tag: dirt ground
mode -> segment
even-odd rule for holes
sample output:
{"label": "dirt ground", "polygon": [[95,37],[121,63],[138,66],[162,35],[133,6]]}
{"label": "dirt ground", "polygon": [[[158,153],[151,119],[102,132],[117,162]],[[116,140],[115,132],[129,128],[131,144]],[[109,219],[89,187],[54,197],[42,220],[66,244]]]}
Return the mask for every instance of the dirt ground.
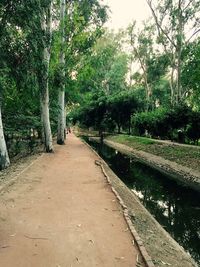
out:
{"label": "dirt ground", "polygon": [[[101,171],[94,163],[97,157],[90,149],[71,133],[65,146],[56,146],[54,154],[44,154],[27,162],[22,163],[22,167],[16,166],[2,174],[3,179],[0,200],[0,266],[7,267],[72,267],[77,266],[86,267],[101,266],[112,267],[145,266],[136,262],[139,254],[137,249],[132,243],[133,237],[127,228],[127,224],[123,216],[122,209]],[[14,178],[12,185],[8,186],[9,180]]]}

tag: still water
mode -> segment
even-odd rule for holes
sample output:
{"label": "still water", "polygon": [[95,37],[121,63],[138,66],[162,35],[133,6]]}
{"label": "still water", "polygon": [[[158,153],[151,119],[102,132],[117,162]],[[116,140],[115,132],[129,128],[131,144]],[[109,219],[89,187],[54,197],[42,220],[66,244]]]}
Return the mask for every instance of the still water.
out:
{"label": "still water", "polygon": [[95,142],[90,141],[84,138],[99,154],[109,165],[110,167],[117,175],[138,197],[142,203],[156,219],[185,250],[190,253],[194,260],[200,265],[200,193],[194,191],[173,180],[169,177],[149,167],[133,158],[122,154],[116,150],[105,145],[101,145]]}

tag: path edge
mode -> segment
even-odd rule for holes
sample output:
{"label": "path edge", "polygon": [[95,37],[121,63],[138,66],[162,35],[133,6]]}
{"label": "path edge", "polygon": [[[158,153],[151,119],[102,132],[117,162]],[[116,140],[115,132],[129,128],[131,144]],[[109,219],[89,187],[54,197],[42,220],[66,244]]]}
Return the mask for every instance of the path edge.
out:
{"label": "path edge", "polygon": [[134,239],[133,246],[135,245],[134,242],[135,242],[138,248],[147,267],[155,267],[155,266],[152,259],[148,253],[144,245],[142,240],[136,230],[129,216],[128,209],[124,202],[118,193],[114,188],[108,175],[105,170],[103,165],[106,165],[109,169],[109,167],[107,164],[98,154],[88,143],[81,139],[82,142],[98,157],[100,161],[96,160],[95,159],[95,164],[100,167],[103,174],[107,181],[107,182],[110,186],[112,191],[118,200],[123,210],[123,214],[130,231]]}
{"label": "path edge", "polygon": [[22,170],[17,174],[12,177],[9,181],[2,185],[0,185],[0,194],[1,194],[6,191],[9,187],[16,183],[21,175],[25,172],[32,166],[40,159],[46,154],[44,153],[40,154],[42,155],[37,155],[39,156],[35,159]]}

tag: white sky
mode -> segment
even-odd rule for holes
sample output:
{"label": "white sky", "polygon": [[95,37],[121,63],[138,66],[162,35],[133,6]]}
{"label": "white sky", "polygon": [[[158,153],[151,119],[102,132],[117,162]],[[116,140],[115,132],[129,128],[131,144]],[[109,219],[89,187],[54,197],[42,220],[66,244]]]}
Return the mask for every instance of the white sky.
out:
{"label": "white sky", "polygon": [[139,26],[143,20],[144,20],[151,16],[151,13],[149,8],[146,2],[146,0],[103,0],[103,3],[108,5],[109,6],[112,13],[110,15],[110,19],[107,23],[106,26],[111,29],[111,28],[117,30],[120,28],[125,28],[134,20],[136,20],[138,25]]}

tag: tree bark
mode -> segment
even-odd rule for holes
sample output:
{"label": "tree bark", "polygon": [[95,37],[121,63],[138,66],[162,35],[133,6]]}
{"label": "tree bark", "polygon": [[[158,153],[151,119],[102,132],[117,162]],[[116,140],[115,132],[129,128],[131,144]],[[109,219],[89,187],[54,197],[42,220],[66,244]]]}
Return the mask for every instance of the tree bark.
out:
{"label": "tree bark", "polygon": [[121,132],[121,125],[119,124],[117,124],[118,130],[118,134],[122,133]]}
{"label": "tree bark", "polygon": [[181,56],[182,52],[183,34],[182,11],[181,0],[179,0],[178,7],[178,27],[177,44],[177,103],[179,103],[182,97],[182,93],[181,78],[181,69],[182,61]]}
{"label": "tree bark", "polygon": [[146,94],[146,112],[148,112],[150,108],[151,103],[151,99],[152,91],[150,84],[148,83],[147,70],[146,64],[143,62],[137,50],[138,49],[135,49],[135,53],[136,53],[141,67],[143,71],[143,76],[145,88]]}
{"label": "tree bark", "polygon": [[175,70],[172,66],[170,77],[170,83],[171,97],[171,105],[174,106],[175,102],[175,96],[174,81],[174,70]]}
{"label": "tree bark", "polygon": [[65,131],[66,125],[65,106],[65,81],[64,83],[65,77],[65,53],[64,49],[65,41],[65,26],[64,28],[65,20],[66,0],[61,0],[60,15],[60,22],[61,40],[61,44],[60,61],[62,80],[61,85],[59,89],[58,105],[59,107],[58,122],[57,139],[57,143],[61,145],[63,145],[65,142]]}
{"label": "tree bark", "polygon": [[64,90],[60,90],[59,93],[59,107],[58,122],[58,126],[57,139],[57,143],[61,145],[62,145],[66,142],[64,141],[65,139],[65,92]]}
{"label": "tree bark", "polygon": [[52,7],[52,3],[50,3],[48,8],[45,13],[42,22],[42,29],[44,30],[45,34],[44,46],[43,51],[43,67],[41,71],[43,75],[40,75],[40,91],[41,113],[41,119],[43,127],[43,134],[45,149],[47,153],[53,152],[53,146],[51,129],[49,111],[49,67],[51,48],[51,38],[52,16],[51,12]]}
{"label": "tree bark", "polygon": [[6,144],[4,136],[2,120],[1,111],[1,105],[0,107],[0,170],[2,170],[6,168],[10,165],[10,161],[9,158]]}
{"label": "tree bark", "polygon": [[41,96],[41,118],[43,126],[43,140],[46,152],[49,153],[53,152],[53,146],[52,137],[50,121],[49,114],[49,97],[48,86],[45,88],[47,88],[46,92]]}
{"label": "tree bark", "polygon": [[131,135],[131,115],[129,116],[128,125],[128,134]]}

